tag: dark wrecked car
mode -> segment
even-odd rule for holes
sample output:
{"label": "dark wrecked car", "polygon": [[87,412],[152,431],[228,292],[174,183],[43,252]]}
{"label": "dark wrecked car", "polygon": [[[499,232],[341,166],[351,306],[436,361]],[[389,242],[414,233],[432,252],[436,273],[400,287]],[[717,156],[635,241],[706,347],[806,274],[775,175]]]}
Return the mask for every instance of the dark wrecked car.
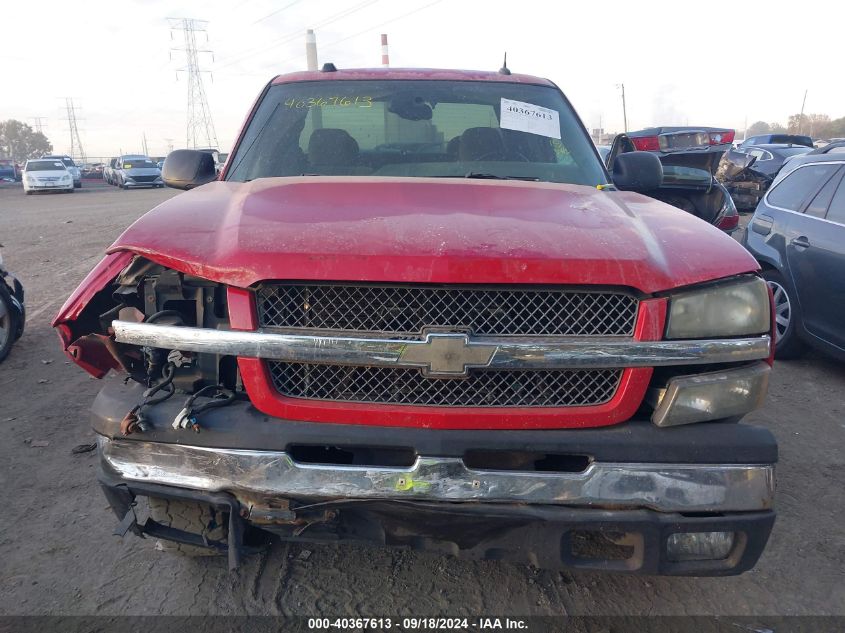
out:
{"label": "dark wrecked car", "polygon": [[662,163],[664,176],[660,187],[648,193],[649,196],[684,210],[729,233],[736,231],[739,225],[739,216],[733,200],[727,189],[718,182],[714,175],[722,155],[730,147],[734,137],[734,131],[729,129],[706,127],[656,127],[617,136],[611,148],[605,153],[600,151],[609,169],[613,169],[613,161],[621,152],[646,151],[656,154]]}
{"label": "dark wrecked car", "polygon": [[793,157],[803,155],[811,152],[811,149],[802,145],[798,146],[789,144],[763,144],[744,147],[742,151],[756,159],[751,168],[755,172],[768,177],[773,180],[785,163]]}
{"label": "dark wrecked car", "polygon": [[8,356],[14,342],[22,336],[25,324],[24,290],[19,280],[14,277],[4,266],[2,251],[0,251],[0,363]]}
{"label": "dark wrecked car", "polygon": [[738,243],[708,223],[644,195],[662,184],[661,162],[650,152],[620,153],[608,174],[575,111],[554,83],[528,75],[450,70],[334,70],[279,75],[267,85],[250,113],[219,180],[211,154],[181,149],[165,159],[166,184],[191,191],[165,201],[131,226],[70,297],[53,322],[71,359],[96,377],[108,377],[91,410],[99,454],[99,480],[119,522],[119,532],[150,536],[181,553],[226,553],[232,566],[270,534],[288,541],[362,542],[431,550],[462,557],[518,560],[550,568],[565,566],[647,574],[731,575],[754,566],[772,529],[776,443],[769,430],[736,422],[764,400],[772,358],[771,298],[755,261]]}
{"label": "dark wrecked car", "polygon": [[750,145],[740,149],[727,151],[721,161],[715,175],[730,193],[738,209],[745,211],[753,211],[770,187],[782,168],[795,157],[811,152],[809,147],[802,145]]}

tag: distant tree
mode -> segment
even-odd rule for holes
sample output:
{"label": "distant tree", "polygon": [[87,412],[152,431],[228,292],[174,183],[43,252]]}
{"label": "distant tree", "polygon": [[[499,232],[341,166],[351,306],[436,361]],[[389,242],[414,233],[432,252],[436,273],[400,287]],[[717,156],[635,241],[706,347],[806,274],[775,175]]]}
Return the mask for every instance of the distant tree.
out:
{"label": "distant tree", "polygon": [[34,131],[29,125],[17,120],[11,119],[0,123],[0,156],[13,159],[18,162],[22,162],[30,158],[38,157],[43,154],[52,152],[53,146],[43,133]]}
{"label": "distant tree", "polygon": [[793,134],[798,134],[800,130],[808,127],[808,115],[794,114],[789,116],[788,120],[787,129],[788,133]]}
{"label": "distant tree", "polygon": [[764,121],[757,121],[748,128],[746,132],[746,137],[758,135],[766,134],[770,133],[770,125]]}
{"label": "distant tree", "polygon": [[819,138],[823,139],[831,137],[831,120],[829,116],[825,114],[811,114],[808,116],[809,124],[809,135],[814,138]]}
{"label": "distant tree", "polygon": [[788,129],[779,123],[772,123],[770,127],[770,133],[775,134],[782,134],[787,133]]}
{"label": "distant tree", "polygon": [[835,119],[830,122],[829,138],[841,138],[845,137],[845,117],[840,117],[842,118]]}

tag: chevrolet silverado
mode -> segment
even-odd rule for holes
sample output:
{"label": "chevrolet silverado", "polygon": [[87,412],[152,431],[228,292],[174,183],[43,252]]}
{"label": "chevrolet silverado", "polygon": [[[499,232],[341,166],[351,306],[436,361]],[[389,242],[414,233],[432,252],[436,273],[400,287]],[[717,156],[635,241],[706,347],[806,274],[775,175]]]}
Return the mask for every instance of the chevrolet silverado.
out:
{"label": "chevrolet silverado", "polygon": [[119,521],[118,532],[155,538],[163,550],[227,555],[231,567],[272,538],[309,542],[352,542],[430,550],[461,557],[516,560],[548,568],[565,567],[664,575],[731,575],[750,569],[761,555],[773,525],[775,442],[769,430],[739,421],[763,402],[773,359],[771,296],[754,259],[719,228],[647,196],[662,184],[662,166],[653,152],[621,153],[607,172],[575,111],[555,83],[510,71],[338,70],[328,64],[321,70],[274,77],[252,107],[221,175],[209,153],[178,149],[164,161],[163,180],[185,191],[148,212],[123,232],[53,320],[69,358],[105,383],[93,404],[92,421],[98,439],[100,483]]}

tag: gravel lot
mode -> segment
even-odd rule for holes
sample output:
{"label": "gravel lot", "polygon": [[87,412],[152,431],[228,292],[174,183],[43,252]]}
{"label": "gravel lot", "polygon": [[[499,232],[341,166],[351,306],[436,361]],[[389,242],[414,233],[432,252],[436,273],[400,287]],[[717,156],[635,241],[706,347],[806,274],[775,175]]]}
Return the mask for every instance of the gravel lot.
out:
{"label": "gravel lot", "polygon": [[777,506],[780,514],[769,546],[757,568],[741,577],[722,579],[672,579],[539,571],[529,567],[493,562],[464,562],[432,555],[346,546],[303,547],[278,544],[263,556],[249,559],[241,570],[229,574],[222,559],[182,560],[154,550],[151,541],[111,536],[116,523],[94,478],[95,453],[71,454],[73,446],[94,441],[86,412],[100,384],[66,361],[48,321],[123,228],[158,202],[177,194],[172,190],[125,191],[88,182],[73,194],[25,196],[19,186],[0,187],[0,240],[7,266],[25,282],[29,314],[26,332],[0,371],[0,614],[181,614],[414,615],[533,614],[624,615],[647,614],[753,615],[776,614],[845,614],[845,528],[842,523],[845,490],[845,366],[818,355],[776,365],[767,406],[749,418],[772,429],[780,444]]}

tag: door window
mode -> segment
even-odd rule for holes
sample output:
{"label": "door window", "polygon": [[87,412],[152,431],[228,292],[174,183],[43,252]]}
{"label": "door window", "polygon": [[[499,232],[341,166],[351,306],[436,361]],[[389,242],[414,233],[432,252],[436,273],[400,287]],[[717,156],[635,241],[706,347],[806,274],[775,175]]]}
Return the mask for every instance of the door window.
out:
{"label": "door window", "polygon": [[819,164],[798,168],[787,176],[770,191],[766,198],[767,203],[771,206],[798,212],[801,208],[803,202],[816,193],[822,184],[826,182],[838,169],[840,165],[832,164]]}
{"label": "door window", "polygon": [[811,201],[805,210],[805,214],[815,217],[824,218],[827,212],[834,194],[841,179],[841,176],[834,175],[823,185],[819,191]]}
{"label": "door window", "polygon": [[841,181],[837,190],[830,203],[826,219],[845,225],[845,181]]}

